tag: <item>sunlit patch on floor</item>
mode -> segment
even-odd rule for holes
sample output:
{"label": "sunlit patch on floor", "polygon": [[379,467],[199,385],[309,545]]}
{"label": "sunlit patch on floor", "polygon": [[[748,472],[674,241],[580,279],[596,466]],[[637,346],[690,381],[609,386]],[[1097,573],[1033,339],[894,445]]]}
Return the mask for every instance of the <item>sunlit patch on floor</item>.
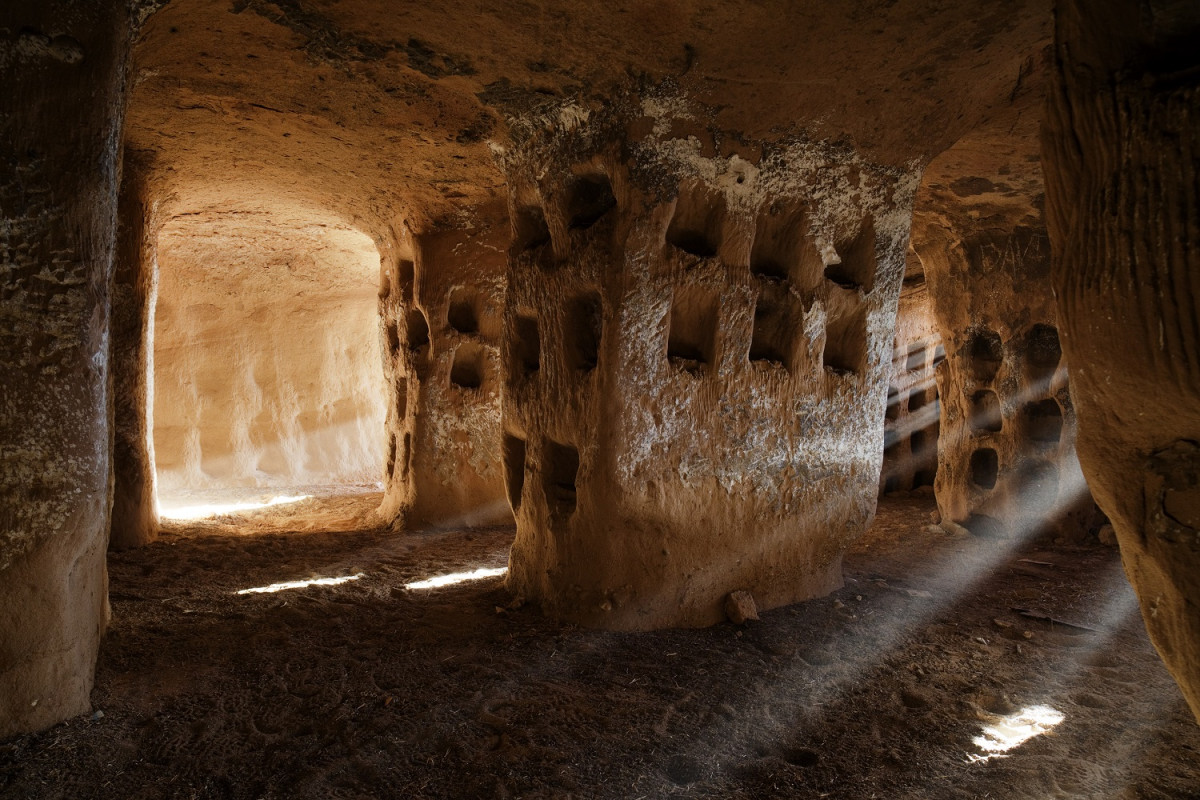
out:
{"label": "sunlit patch on floor", "polygon": [[424,580],[405,584],[405,589],[425,589],[436,588],[459,583],[504,575],[507,571],[507,566],[498,568],[482,568],[469,572],[454,573],[438,576]]}
{"label": "sunlit patch on floor", "polygon": [[967,759],[972,762],[986,761],[992,758],[1000,757],[1032,738],[1047,733],[1058,725],[1065,719],[1065,715],[1052,707],[1045,705],[1027,706],[1012,714],[1001,717],[989,724],[984,726],[982,735],[975,737],[972,742],[984,754],[973,754]]}
{"label": "sunlit patch on floor", "polygon": [[310,494],[292,496],[280,495],[263,502],[248,502],[217,504],[204,504],[176,507],[160,505],[159,510],[160,516],[166,519],[183,520],[197,520],[224,514],[255,510],[270,507],[298,502],[312,498]]}
{"label": "sunlit patch on floor", "polygon": [[310,586],[334,586],[361,579],[365,576],[362,572],[354,575],[348,576],[291,581],[240,590],[236,594],[241,595],[259,593],[273,593],[286,590],[304,588]]}

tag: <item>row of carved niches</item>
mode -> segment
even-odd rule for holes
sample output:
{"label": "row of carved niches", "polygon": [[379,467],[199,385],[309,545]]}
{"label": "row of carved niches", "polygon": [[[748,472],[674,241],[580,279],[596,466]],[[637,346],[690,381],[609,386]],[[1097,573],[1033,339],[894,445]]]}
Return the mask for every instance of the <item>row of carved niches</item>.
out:
{"label": "row of carved niches", "polygon": [[938,463],[938,440],[940,433],[940,405],[938,385],[935,376],[937,367],[945,358],[944,346],[920,340],[894,350],[892,370],[893,379],[888,391],[885,419],[885,447],[880,489],[885,493],[910,490],[934,485]]}
{"label": "row of carved niches", "polygon": [[973,437],[985,441],[994,434],[1011,435],[1030,444],[1034,449],[1051,449],[1061,441],[1063,426],[1063,399],[1066,381],[1061,362],[1062,354],[1056,328],[1040,322],[1005,344],[993,330],[981,329],[972,332],[963,348],[969,429]]}
{"label": "row of carved niches", "polygon": [[[771,202],[753,217],[728,212],[724,195],[692,180],[681,183],[662,243],[685,257],[698,260],[718,258],[730,265],[744,265],[755,276],[765,281],[787,283],[803,293],[813,293],[825,281],[846,291],[870,293],[875,285],[876,261],[876,235],[873,221],[867,216],[833,242],[822,245],[811,235],[808,216],[802,202]],[[567,260],[570,250],[566,243],[555,247],[553,227],[569,232],[587,231],[619,207],[608,176],[599,170],[577,176],[566,185],[560,207],[549,213],[546,207],[531,199],[517,204],[513,211],[513,255],[528,257],[547,270],[559,267]]]}
{"label": "row of carved niches", "polygon": [[[599,363],[604,317],[600,293],[596,289],[586,288],[571,295],[562,305],[561,312],[560,335],[546,343],[552,346],[558,360],[557,364],[561,374],[583,376],[590,374]],[[547,315],[555,309],[543,306],[541,314],[531,308],[520,308],[513,317],[508,347],[508,379],[511,386],[517,386],[528,382],[540,374],[543,366],[543,328],[549,328]]]}
{"label": "row of carved niches", "polygon": [[1057,329],[1048,323],[1037,323],[1004,339],[996,331],[981,327],[970,331],[960,351],[960,371],[965,412],[964,429],[955,458],[960,462],[959,474],[972,498],[972,512],[966,526],[980,532],[1007,530],[1010,534],[1035,518],[1048,525],[1076,504],[1075,494],[1086,492],[1080,477],[1078,487],[1071,485],[1077,474],[1073,455],[1063,447],[1065,418],[1070,411],[1066,374]]}

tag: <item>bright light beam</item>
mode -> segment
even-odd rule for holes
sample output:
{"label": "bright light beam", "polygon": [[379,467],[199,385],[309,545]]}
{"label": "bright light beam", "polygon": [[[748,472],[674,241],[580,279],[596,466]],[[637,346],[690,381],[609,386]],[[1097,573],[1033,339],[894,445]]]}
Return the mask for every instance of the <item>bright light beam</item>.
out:
{"label": "bright light beam", "polygon": [[430,589],[459,583],[504,575],[507,571],[507,566],[498,568],[480,568],[470,572],[461,572],[438,576],[424,580],[405,584],[405,589]]}
{"label": "bright light beam", "polygon": [[255,510],[285,504],[295,503],[311,498],[311,495],[300,495],[292,496],[278,495],[265,502],[249,502],[222,504],[207,504],[178,507],[159,507],[160,516],[167,519],[186,520],[195,520],[235,512]]}
{"label": "bright light beam", "polygon": [[334,586],[364,578],[363,572],[354,575],[332,578],[320,578],[283,582],[270,585],[239,590],[236,594],[241,595],[259,593],[273,593],[286,590],[304,588],[310,586]]}
{"label": "bright light beam", "polygon": [[971,763],[984,762],[997,757],[1005,757],[1006,753],[1032,738],[1046,733],[1061,723],[1066,718],[1063,713],[1047,705],[1037,705],[1026,707],[1012,714],[1000,717],[995,721],[983,727],[982,735],[975,737],[972,742],[979,750],[984,751],[984,755],[972,754],[968,759]]}

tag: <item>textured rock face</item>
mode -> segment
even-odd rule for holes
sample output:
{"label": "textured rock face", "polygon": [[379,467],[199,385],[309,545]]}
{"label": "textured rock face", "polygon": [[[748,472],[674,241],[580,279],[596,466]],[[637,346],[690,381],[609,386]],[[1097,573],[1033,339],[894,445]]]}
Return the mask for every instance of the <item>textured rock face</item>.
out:
{"label": "textured rock face", "polygon": [[383,459],[384,392],[377,306],[379,253],[366,235],[331,220],[298,209],[289,217],[234,214],[197,214],[165,221],[159,234],[160,279],[154,329],[154,448],[162,496],[186,490],[378,483]]}
{"label": "textured rock face", "polygon": [[937,367],[946,357],[933,313],[928,286],[920,272],[906,278],[899,302],[885,417],[885,447],[879,487],[882,493],[933,487],[938,467],[938,443],[940,432],[940,404],[938,384],[934,377]]}
{"label": "textured rock face", "polygon": [[764,608],[824,594],[841,584],[841,553],[872,518],[882,451],[883,414],[896,302],[904,267],[914,174],[867,165],[853,154],[802,144],[763,153],[758,163],[703,155],[696,140],[673,138],[668,132],[683,114],[629,101],[654,119],[647,133],[626,141],[608,138],[635,115],[615,108],[590,118],[562,109],[550,132],[507,154],[515,231],[505,309],[504,454],[507,486],[519,529],[510,560],[509,586],[552,613],[588,624],[631,629],[714,623],[723,617],[725,596],[744,589]]}
{"label": "textured rock face", "polygon": [[1048,220],[1055,253],[1054,280],[1065,331],[1064,348],[1074,367],[1072,378],[1079,419],[1078,449],[1088,483],[1116,529],[1126,571],[1138,594],[1148,632],[1196,714],[1200,717],[1200,505],[1196,501],[1200,477],[1200,359],[1197,352],[1200,286],[1200,183],[1195,170],[1200,157],[1200,86],[1196,82],[1200,12],[1193,4],[1108,2],[1097,5],[1062,2],[1056,39],[1058,70],[1044,137]]}
{"label": "textured rock face", "polygon": [[44,726],[88,709],[94,662],[107,611],[105,556],[110,495],[107,296],[114,248],[124,61],[128,19],[119,3],[16,2],[0,8],[0,161],[0,357],[0,610],[0,736]]}
{"label": "textured rock face", "polygon": [[500,450],[500,376],[499,349],[504,282],[504,230],[498,225],[466,230],[450,230],[414,236],[411,245],[412,258],[397,257],[381,278],[380,307],[385,329],[386,366],[391,394],[387,423],[386,493],[381,512],[385,518],[412,528],[443,525],[486,525],[512,520],[504,495]]}
{"label": "textured rock face", "polygon": [[1052,297],[1045,289],[1049,281],[1049,249],[1044,231],[1026,228],[975,234],[973,240],[956,241],[946,229],[927,228],[916,249],[925,267],[940,324],[945,332],[946,359],[939,369],[938,378],[943,406],[937,498],[942,517],[983,535],[1027,535],[1051,528],[1068,537],[1077,536],[1092,523],[1093,504],[1074,454],[1075,422]]}
{"label": "textured rock face", "polygon": [[150,542],[157,536],[158,523],[152,431],[152,339],[158,275],[157,252],[158,204],[150,195],[145,182],[147,168],[135,153],[125,152],[118,208],[118,235],[112,287],[111,362],[113,397],[113,497],[109,546],[115,549],[134,547]]}

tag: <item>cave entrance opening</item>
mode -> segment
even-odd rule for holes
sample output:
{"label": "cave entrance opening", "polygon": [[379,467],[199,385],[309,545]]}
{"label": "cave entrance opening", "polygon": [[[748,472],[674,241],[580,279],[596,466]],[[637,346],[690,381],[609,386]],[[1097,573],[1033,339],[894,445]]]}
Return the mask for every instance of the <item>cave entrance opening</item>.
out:
{"label": "cave entrance opening", "polygon": [[285,218],[251,211],[178,215],[164,223],[158,238],[159,279],[153,331],[152,430],[159,510],[165,518],[192,518],[269,508],[277,515],[301,514],[331,497],[368,496],[380,491],[385,456],[384,425],[386,401],[378,304],[380,255],[370,237],[333,219]]}

